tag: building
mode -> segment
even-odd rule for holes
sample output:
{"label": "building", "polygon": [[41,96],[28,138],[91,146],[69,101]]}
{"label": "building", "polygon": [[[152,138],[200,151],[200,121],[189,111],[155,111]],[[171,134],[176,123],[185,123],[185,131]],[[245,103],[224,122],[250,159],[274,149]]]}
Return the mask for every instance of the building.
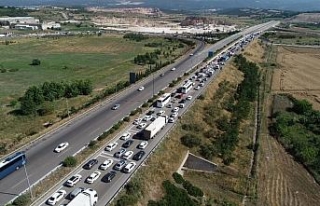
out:
{"label": "building", "polygon": [[46,30],[50,29],[57,30],[61,29],[61,27],[60,23],[52,22],[43,22],[41,26],[42,30]]}

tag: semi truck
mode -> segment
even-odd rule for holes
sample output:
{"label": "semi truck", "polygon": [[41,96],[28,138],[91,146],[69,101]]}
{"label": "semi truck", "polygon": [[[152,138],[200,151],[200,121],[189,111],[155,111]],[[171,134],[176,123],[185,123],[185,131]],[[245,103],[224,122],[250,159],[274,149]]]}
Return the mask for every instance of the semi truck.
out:
{"label": "semi truck", "polygon": [[156,134],[166,125],[167,121],[167,117],[165,116],[159,116],[148,126],[142,131],[142,135],[143,139],[147,140],[152,139],[153,139]]}
{"label": "semi truck", "polygon": [[87,189],[80,193],[73,199],[66,205],[68,206],[95,206],[98,201],[98,195],[96,191],[90,188]]}

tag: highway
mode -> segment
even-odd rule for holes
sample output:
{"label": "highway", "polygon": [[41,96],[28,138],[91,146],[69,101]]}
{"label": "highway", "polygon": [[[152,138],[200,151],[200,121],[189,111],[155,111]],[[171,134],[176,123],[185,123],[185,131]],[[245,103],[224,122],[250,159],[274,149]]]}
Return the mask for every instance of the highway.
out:
{"label": "highway", "polygon": [[[153,75],[131,87],[125,90],[113,98],[106,101],[86,114],[74,118],[67,124],[45,135],[39,140],[23,148],[26,152],[28,162],[27,169],[29,175],[30,183],[33,184],[57,167],[65,157],[76,153],[88,143],[121,119],[129,114],[133,110],[142,104],[153,95],[153,91],[156,93],[165,87],[174,79],[182,75],[187,70],[203,61],[207,55],[208,50],[215,51],[219,49],[243,35],[256,31],[267,29],[277,24],[277,22],[269,22],[264,24],[251,27],[219,42],[206,49],[202,44],[194,51],[194,55],[183,58],[178,62],[165,69],[162,78],[158,72],[154,76],[154,90],[153,87]],[[23,169],[21,169],[1,180],[0,189],[0,205],[4,205],[29,187],[28,186]],[[59,144],[66,141],[71,145],[66,150],[61,153],[53,153],[54,148]],[[110,108],[116,103],[122,104],[119,110],[113,111]],[[138,92],[137,89],[140,85],[144,85],[146,89],[142,92]],[[123,175],[119,176],[124,181],[117,181],[115,178],[115,182],[124,182],[125,176]],[[173,67],[177,67],[176,71],[169,71]],[[147,147],[151,150],[153,142]]]}

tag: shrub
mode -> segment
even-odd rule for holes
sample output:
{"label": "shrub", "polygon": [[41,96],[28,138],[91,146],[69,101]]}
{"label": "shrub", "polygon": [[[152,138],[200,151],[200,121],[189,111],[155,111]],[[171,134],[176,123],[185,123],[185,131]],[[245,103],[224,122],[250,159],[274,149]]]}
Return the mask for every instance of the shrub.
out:
{"label": "shrub", "polygon": [[91,140],[88,146],[89,148],[93,148],[97,145],[97,141],[93,140]]}
{"label": "shrub", "polygon": [[77,164],[77,160],[76,158],[72,156],[69,156],[65,158],[63,162],[63,166],[66,167],[75,167]]}
{"label": "shrub", "polygon": [[125,122],[130,122],[130,117],[128,116],[123,119]]}
{"label": "shrub", "polygon": [[31,201],[30,195],[28,194],[24,194],[18,197],[18,198],[14,200],[13,205],[18,206],[25,206],[29,205],[29,204]]}
{"label": "shrub", "polygon": [[41,64],[41,61],[38,59],[33,59],[31,65],[36,66]]}
{"label": "shrub", "polygon": [[122,196],[117,200],[116,205],[117,206],[125,206],[136,205],[136,204],[138,200],[138,198],[136,196],[132,195],[127,195],[127,194]]}
{"label": "shrub", "polygon": [[182,175],[178,174],[180,173],[174,172],[172,176],[173,176],[174,179],[177,184],[182,184],[184,181],[184,177],[183,179]]}
{"label": "shrub", "polygon": [[142,106],[143,108],[144,106],[144,108],[149,106],[149,105],[146,101]]}
{"label": "shrub", "polygon": [[201,139],[196,136],[192,134],[187,134],[180,138],[182,144],[190,148],[192,148],[200,145],[201,143]]}

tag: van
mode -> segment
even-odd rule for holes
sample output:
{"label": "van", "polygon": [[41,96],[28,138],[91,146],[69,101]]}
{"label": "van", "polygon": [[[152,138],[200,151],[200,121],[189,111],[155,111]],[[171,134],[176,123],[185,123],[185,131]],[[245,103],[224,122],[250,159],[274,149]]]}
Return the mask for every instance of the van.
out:
{"label": "van", "polygon": [[85,190],[85,188],[81,187],[77,187],[79,188],[75,188],[69,195],[69,199],[71,200],[77,196],[79,194]]}

